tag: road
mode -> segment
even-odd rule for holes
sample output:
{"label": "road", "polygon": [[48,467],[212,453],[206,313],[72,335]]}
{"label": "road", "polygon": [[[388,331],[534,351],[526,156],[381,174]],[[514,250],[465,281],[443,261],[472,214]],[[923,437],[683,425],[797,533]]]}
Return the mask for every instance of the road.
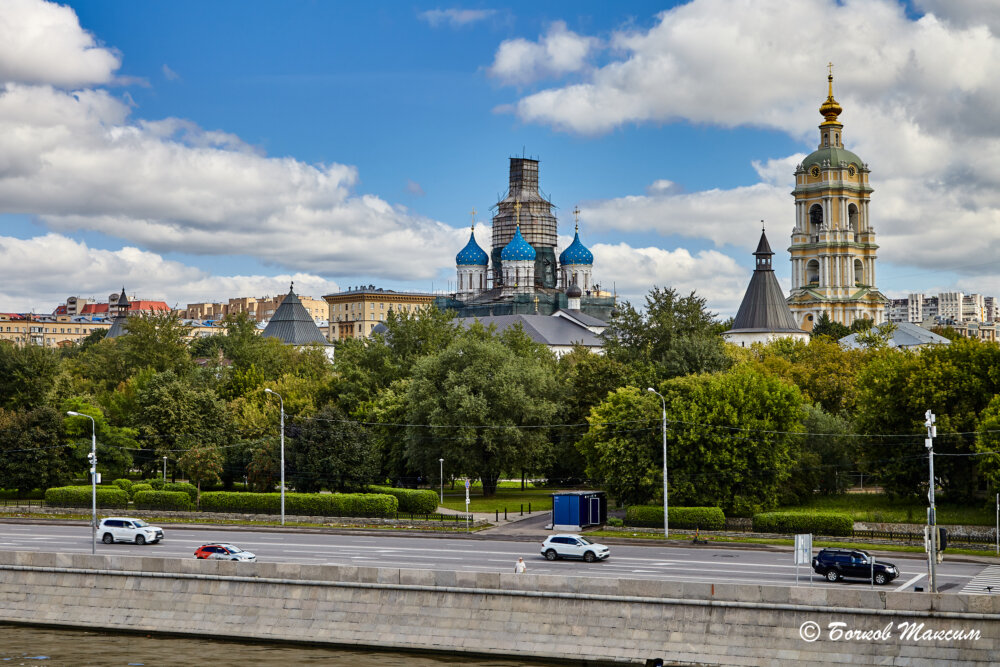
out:
{"label": "road", "polygon": [[[497,539],[334,534],[312,532],[239,529],[174,528],[167,524],[163,542],[153,545],[116,544],[106,545],[98,541],[96,553],[191,558],[198,545],[215,542],[230,542],[255,553],[260,561],[489,572],[511,572],[519,555],[525,558],[529,573],[614,578],[633,578],[714,583],[750,583],[770,585],[795,585],[797,572],[790,553],[763,550],[613,545],[608,561],[589,564],[577,561],[548,562],[540,555],[540,543]],[[0,550],[76,553],[91,553],[90,525],[24,524],[0,523]],[[946,561],[938,567],[940,592],[959,592],[986,565]],[[912,590],[914,586],[926,586],[926,559],[890,557],[902,574],[884,589],[889,590]],[[800,585],[825,586],[869,586],[867,581],[843,581],[832,584],[811,573],[810,567],[800,566],[798,576]]]}

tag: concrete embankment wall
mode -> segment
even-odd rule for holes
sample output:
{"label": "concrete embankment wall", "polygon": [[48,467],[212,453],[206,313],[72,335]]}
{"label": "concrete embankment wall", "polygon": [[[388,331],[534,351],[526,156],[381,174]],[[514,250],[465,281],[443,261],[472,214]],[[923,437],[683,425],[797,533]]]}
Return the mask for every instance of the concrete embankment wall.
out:
{"label": "concrete embankment wall", "polygon": [[[495,654],[589,662],[643,663],[661,657],[669,664],[757,665],[774,663],[939,665],[944,663],[989,665],[1000,662],[1000,596],[932,595],[871,590],[864,584],[830,588],[718,585],[636,580],[266,563],[243,563],[136,557],[0,552],[0,621],[78,627],[402,649]],[[905,637],[906,623],[923,624],[921,632],[978,632],[978,639]],[[830,623],[844,623],[842,630],[869,632],[869,638],[835,639]],[[805,622],[817,623],[821,633],[818,641],[804,641],[801,628]],[[870,636],[888,628],[889,637]]]}

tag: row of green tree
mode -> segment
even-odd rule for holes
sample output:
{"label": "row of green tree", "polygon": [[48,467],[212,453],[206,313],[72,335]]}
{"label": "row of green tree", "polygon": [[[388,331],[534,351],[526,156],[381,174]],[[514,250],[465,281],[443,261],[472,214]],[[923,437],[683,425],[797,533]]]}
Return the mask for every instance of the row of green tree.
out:
{"label": "row of green tree", "polygon": [[610,322],[603,356],[579,348],[559,358],[516,327],[500,332],[430,309],[415,315],[390,313],[385,334],[339,342],[332,365],[318,347],[297,349],[257,334],[255,323],[242,315],[226,319],[226,334],[188,341],[181,322],[168,314],[129,318],[127,336],[109,340],[97,336],[64,350],[0,345],[0,487],[25,491],[59,485],[86,475],[91,420],[65,416],[69,410],[94,417],[100,470],[108,477],[158,474],[165,458],[170,473],[198,484],[245,482],[253,490],[272,491],[280,478],[279,409],[286,412],[285,451],[287,483],[297,491],[352,491],[381,482],[437,484],[442,458],[446,476],[481,479],[485,495],[494,494],[500,477],[540,477],[570,484],[586,479],[604,486],[620,505],[662,501],[664,439],[672,504],[723,507],[729,515],[745,514],[804,499],[816,492],[843,492],[856,472],[874,475],[890,494],[918,498],[928,490],[923,414],[929,408],[938,415],[936,481],[948,498],[969,503],[979,488],[1000,482],[1000,345],[964,339],[918,352],[889,349],[877,332],[865,332],[863,350],[845,350],[827,335],[815,335],[808,344],[784,340],[745,349],[724,344],[719,334],[724,329],[699,296],[654,287],[641,310],[623,303]]}

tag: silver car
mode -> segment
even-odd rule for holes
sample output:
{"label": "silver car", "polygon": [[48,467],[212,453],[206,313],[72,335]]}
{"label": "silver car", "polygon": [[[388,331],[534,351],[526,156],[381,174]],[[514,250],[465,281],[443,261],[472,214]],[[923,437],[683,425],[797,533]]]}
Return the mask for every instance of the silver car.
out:
{"label": "silver car", "polygon": [[604,545],[592,542],[583,536],[570,534],[559,534],[548,537],[543,543],[540,553],[552,562],[558,558],[570,558],[581,559],[587,562],[607,559],[610,554],[609,548]]}

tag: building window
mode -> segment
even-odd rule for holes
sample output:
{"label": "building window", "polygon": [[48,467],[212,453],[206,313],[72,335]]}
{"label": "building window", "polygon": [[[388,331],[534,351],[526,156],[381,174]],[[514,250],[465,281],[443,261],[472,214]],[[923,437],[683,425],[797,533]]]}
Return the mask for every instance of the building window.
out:
{"label": "building window", "polygon": [[823,225],[823,213],[822,208],[819,204],[815,204],[809,209],[810,227],[810,233],[818,233],[821,229]]}

